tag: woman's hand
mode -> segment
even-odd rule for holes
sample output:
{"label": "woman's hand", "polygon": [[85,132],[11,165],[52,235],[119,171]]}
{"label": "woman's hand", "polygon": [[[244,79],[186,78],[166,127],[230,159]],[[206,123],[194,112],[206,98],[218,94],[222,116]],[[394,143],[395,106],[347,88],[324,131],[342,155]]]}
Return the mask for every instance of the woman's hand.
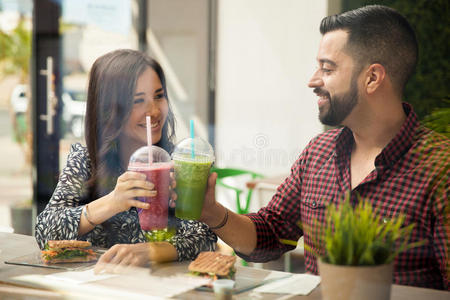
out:
{"label": "woman's hand", "polygon": [[137,172],[128,171],[118,177],[116,185],[114,189],[110,194],[112,198],[110,204],[115,213],[117,213],[128,210],[132,207],[147,209],[149,208],[149,204],[135,199],[137,197],[155,197],[157,192],[154,189],[154,184],[146,180],[145,174]]}
{"label": "woman's hand", "polygon": [[125,271],[127,267],[135,266],[136,267],[142,267],[147,265],[150,261],[161,262],[165,262],[177,260],[178,256],[177,252],[174,246],[167,242],[148,242],[150,243],[127,244],[116,244],[101,256],[94,269],[94,273],[98,274],[104,271],[110,273],[121,273]]}
{"label": "woman's hand", "polygon": [[140,243],[136,244],[117,244],[112,247],[106,252],[101,256],[94,269],[95,275],[104,271],[110,273],[122,273],[127,267],[134,266],[141,267],[145,266],[149,263],[150,259],[149,243]]}

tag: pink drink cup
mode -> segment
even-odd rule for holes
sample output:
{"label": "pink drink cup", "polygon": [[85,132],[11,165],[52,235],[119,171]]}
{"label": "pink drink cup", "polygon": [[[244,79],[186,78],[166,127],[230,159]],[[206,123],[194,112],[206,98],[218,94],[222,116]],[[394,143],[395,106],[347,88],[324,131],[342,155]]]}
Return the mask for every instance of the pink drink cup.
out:
{"label": "pink drink cup", "polygon": [[150,165],[143,163],[136,163],[136,162],[129,165],[128,170],[131,171],[144,173],[146,176],[148,181],[152,182],[155,186],[155,190],[157,191],[157,195],[153,197],[138,197],[139,201],[150,203],[150,209],[138,209],[139,220],[141,228],[148,231],[158,229],[163,229],[167,227],[168,221],[169,183],[170,185],[170,171],[172,167],[172,162],[166,162],[154,163]]}

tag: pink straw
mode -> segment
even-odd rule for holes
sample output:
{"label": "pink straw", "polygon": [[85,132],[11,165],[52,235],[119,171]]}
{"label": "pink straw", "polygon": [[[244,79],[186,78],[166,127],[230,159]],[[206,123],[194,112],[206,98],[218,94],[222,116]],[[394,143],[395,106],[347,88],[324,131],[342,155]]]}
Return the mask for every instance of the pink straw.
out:
{"label": "pink straw", "polygon": [[152,143],[151,124],[151,117],[147,115],[146,118],[147,139],[148,149],[148,161],[149,165],[151,165],[153,161],[152,150]]}

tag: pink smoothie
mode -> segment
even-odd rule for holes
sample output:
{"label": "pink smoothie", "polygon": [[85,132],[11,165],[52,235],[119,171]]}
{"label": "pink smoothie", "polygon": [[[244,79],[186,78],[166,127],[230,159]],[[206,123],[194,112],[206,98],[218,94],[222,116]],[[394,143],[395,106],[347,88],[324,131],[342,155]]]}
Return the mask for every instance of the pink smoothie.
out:
{"label": "pink smoothie", "polygon": [[143,163],[134,163],[129,165],[128,170],[131,171],[140,172],[146,174],[147,180],[153,183],[157,192],[156,197],[138,197],[139,200],[145,202],[150,203],[150,209],[138,209],[139,220],[141,228],[145,230],[163,229],[167,227],[168,219],[169,186],[170,180],[170,171],[172,167],[172,162],[162,162],[160,163],[154,163],[150,166]]}

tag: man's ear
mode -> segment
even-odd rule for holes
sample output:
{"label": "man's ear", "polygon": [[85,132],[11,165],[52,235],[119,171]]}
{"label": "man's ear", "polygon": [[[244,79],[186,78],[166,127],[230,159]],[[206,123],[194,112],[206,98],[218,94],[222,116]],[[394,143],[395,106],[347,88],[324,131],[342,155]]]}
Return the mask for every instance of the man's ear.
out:
{"label": "man's ear", "polygon": [[384,67],[380,64],[374,63],[376,64],[371,64],[368,68],[366,72],[365,86],[366,90],[367,93],[370,94],[374,93],[380,86],[384,82],[386,75],[386,71]]}

